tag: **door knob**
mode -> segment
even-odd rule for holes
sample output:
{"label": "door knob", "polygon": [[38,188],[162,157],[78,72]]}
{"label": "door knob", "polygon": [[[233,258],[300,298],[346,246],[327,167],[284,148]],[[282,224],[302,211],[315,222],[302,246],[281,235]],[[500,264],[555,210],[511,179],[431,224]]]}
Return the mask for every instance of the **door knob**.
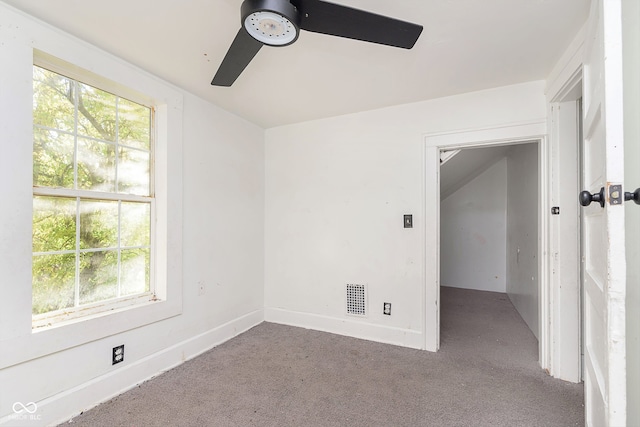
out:
{"label": "door knob", "polygon": [[624,200],[626,201],[633,200],[635,204],[640,204],[640,188],[637,188],[633,193],[629,192],[625,192],[624,195]]}
{"label": "door knob", "polygon": [[[601,187],[599,193],[594,193],[592,194],[588,191],[584,191],[580,192],[579,197],[580,204],[585,207],[590,205],[592,201],[593,202],[598,202],[602,208],[604,208],[605,202],[604,187]],[[640,192],[638,194],[640,197]],[[625,197],[626,199],[626,194]]]}

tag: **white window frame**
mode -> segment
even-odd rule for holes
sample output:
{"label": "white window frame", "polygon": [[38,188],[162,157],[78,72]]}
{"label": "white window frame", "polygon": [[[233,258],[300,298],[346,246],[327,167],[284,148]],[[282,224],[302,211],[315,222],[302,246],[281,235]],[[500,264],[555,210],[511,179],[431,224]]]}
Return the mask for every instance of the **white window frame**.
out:
{"label": "white window frame", "polygon": [[33,186],[33,196],[45,196],[62,197],[86,200],[140,202],[149,204],[151,216],[150,221],[150,290],[142,293],[95,302],[57,310],[32,316],[32,328],[35,330],[59,325],[70,321],[81,320],[103,312],[126,308],[145,303],[159,300],[155,291],[155,233],[156,229],[155,224],[155,176],[154,159],[156,135],[155,131],[156,127],[155,106],[152,99],[123,86],[47,54],[43,52],[35,51],[33,65],[53,72],[76,81],[113,94],[147,107],[151,109],[150,148],[150,187],[149,196],[143,196],[131,194],[114,192],[105,192],[77,189],[57,188]]}
{"label": "white window frame", "polygon": [[[0,125],[4,136],[12,141],[11,157],[1,162],[0,177],[12,184],[6,194],[7,200],[13,208],[0,214],[0,218],[13,226],[7,236],[12,236],[15,256],[1,262],[4,276],[0,282],[4,295],[0,302],[0,344],[10,339],[11,345],[5,346],[0,354],[0,369],[138,329],[181,314],[183,297],[182,246],[182,184],[183,92],[164,81],[122,60],[64,33],[51,32],[45,37],[30,38],[9,44],[13,59],[3,65],[3,76],[12,83],[10,96],[0,100]],[[126,87],[140,94],[144,93],[155,107],[155,219],[155,262],[153,267],[156,299],[129,307],[114,306],[110,309],[84,317],[56,323],[50,327],[33,329],[31,309],[31,263],[33,191],[32,173],[33,157],[33,58],[50,60],[73,64],[80,70],[98,70],[101,76],[121,87]],[[13,25],[28,34],[40,31],[39,24],[16,14],[11,17]]]}
{"label": "white window frame", "polygon": [[[3,204],[11,208],[0,209],[1,234],[0,287],[2,294],[0,302],[0,370],[50,355],[93,343],[97,344],[116,339],[119,345],[125,336],[144,335],[147,328],[159,326],[159,322],[181,314],[183,297],[183,202],[183,106],[186,93],[173,85],[91,44],[8,7],[0,6],[0,58],[5,58],[0,75],[0,125],[3,153],[0,157],[0,181],[7,183],[3,190]],[[156,250],[155,281],[158,300],[122,309],[115,309],[74,321],[59,323],[56,327],[32,329],[32,284],[33,136],[33,58],[42,54],[59,59],[149,97],[156,107],[155,195],[156,199]]]}

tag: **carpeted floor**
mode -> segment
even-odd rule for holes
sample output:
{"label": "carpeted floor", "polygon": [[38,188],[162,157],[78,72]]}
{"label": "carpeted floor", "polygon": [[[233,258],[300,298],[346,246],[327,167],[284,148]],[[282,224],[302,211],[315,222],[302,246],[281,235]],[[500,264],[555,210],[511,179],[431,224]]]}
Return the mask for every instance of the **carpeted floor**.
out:
{"label": "carpeted floor", "polygon": [[264,323],[196,358],[70,420],[68,425],[81,426],[348,426],[565,426],[584,425],[582,385],[566,383],[549,377],[537,365],[537,341],[515,310],[505,294],[442,288],[441,350],[437,353],[409,349],[293,327]]}

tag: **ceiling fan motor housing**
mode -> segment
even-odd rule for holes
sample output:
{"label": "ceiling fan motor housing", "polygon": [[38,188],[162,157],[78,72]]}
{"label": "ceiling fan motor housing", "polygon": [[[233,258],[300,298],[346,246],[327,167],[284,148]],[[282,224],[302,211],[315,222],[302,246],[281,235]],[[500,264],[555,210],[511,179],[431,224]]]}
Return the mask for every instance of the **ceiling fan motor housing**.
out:
{"label": "ceiling fan motor housing", "polygon": [[244,0],[241,6],[241,26],[212,81],[211,85],[228,87],[232,85],[263,46],[286,46],[296,42],[301,29],[311,32],[407,49],[412,49],[423,29],[420,25],[322,0]]}
{"label": "ceiling fan motor housing", "polygon": [[296,7],[291,4],[288,0],[245,0],[242,4],[241,9],[242,25],[250,35],[261,43],[272,46],[286,46],[295,42],[298,38],[300,27],[300,14]]}

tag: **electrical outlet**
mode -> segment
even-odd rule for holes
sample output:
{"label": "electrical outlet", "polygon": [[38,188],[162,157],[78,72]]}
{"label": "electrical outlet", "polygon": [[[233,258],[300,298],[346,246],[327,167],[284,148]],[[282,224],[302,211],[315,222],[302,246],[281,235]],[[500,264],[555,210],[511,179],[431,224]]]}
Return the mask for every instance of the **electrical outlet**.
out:
{"label": "electrical outlet", "polygon": [[205,294],[206,292],[206,286],[204,281],[199,281],[198,284],[198,295],[201,296]]}
{"label": "electrical outlet", "polygon": [[124,361],[124,345],[125,344],[112,348],[112,365],[119,363]]}
{"label": "electrical outlet", "polygon": [[383,314],[386,315],[391,315],[391,303],[385,302],[383,305]]}

